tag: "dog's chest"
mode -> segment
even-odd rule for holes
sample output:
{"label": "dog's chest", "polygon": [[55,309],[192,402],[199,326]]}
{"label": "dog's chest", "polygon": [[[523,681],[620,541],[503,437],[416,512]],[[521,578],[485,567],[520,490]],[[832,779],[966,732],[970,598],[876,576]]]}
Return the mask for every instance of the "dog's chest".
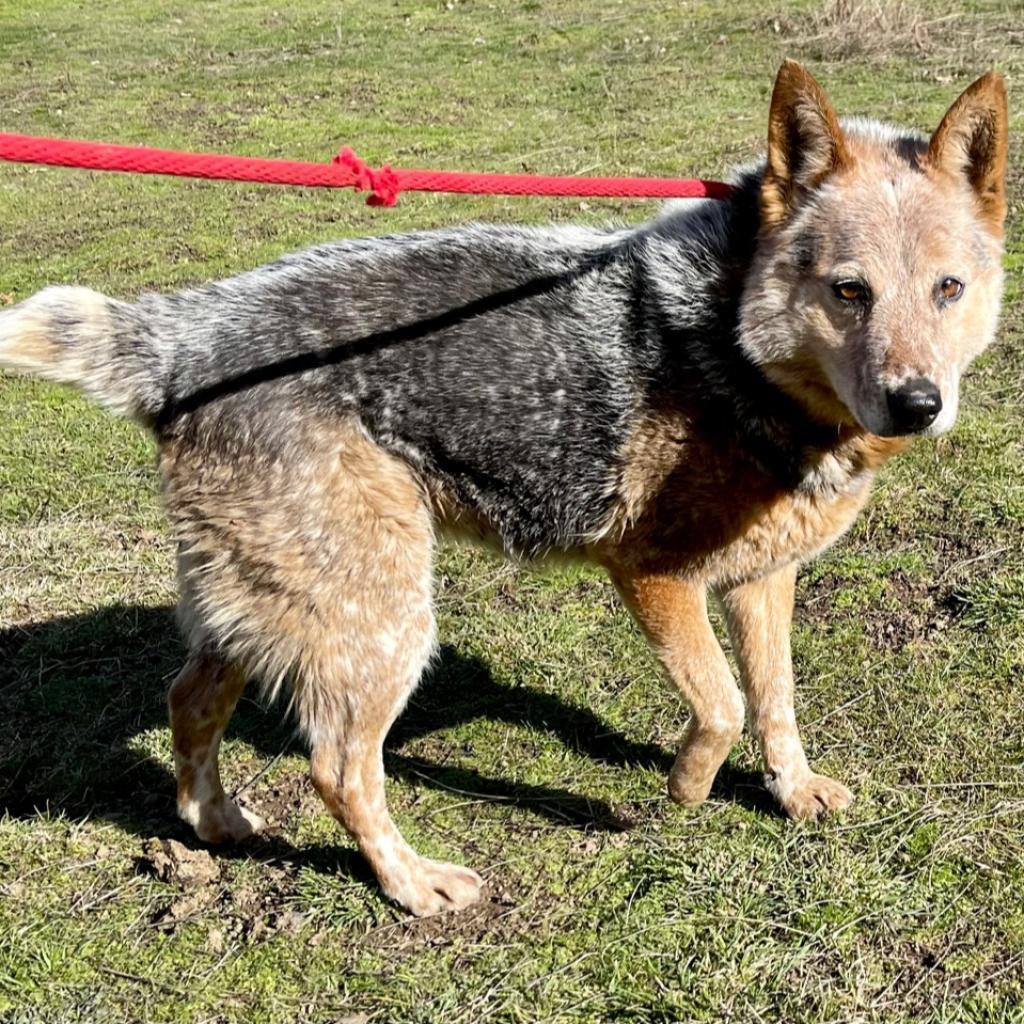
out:
{"label": "dog's chest", "polygon": [[853,443],[815,459],[796,486],[785,485],[735,452],[690,437],[648,448],[646,461],[633,467],[633,478],[625,483],[632,488],[630,521],[614,557],[658,571],[700,576],[712,583],[729,583],[755,577],[817,554],[845,532],[867,500],[877,468],[890,453],[874,444]]}
{"label": "dog's chest", "polygon": [[826,549],[850,527],[869,496],[873,474],[867,474],[850,482],[850,488],[840,493],[797,491],[778,495],[773,501],[754,500],[746,517],[740,511],[735,517],[735,535],[721,547],[707,549],[702,560],[708,576],[713,582],[732,582],[756,577],[783,567],[795,561],[804,561]]}

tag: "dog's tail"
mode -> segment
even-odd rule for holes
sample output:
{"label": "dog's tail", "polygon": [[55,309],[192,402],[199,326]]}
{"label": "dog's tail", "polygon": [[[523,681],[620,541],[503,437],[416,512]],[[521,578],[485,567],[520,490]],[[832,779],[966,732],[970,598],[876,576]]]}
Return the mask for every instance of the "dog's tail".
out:
{"label": "dog's tail", "polygon": [[146,318],[139,306],[114,300],[84,287],[57,286],[46,288],[17,305],[0,313],[0,368],[11,369],[73,386],[114,411],[151,426],[164,403],[166,377],[164,364],[166,353],[148,327]]}

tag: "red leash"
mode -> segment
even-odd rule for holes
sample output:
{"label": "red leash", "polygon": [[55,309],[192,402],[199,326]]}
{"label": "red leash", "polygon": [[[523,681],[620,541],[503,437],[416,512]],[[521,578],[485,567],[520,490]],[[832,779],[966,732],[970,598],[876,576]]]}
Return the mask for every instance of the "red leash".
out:
{"label": "red leash", "polygon": [[484,174],[413,169],[371,168],[346,147],[328,164],[208,154],[0,133],[0,160],[102,170],[314,187],[351,188],[370,192],[367,202],[375,206],[393,206],[402,190],[500,195],[595,196],[651,198],[728,198],[732,186],[716,181],[663,178],[599,178],[488,173]]}

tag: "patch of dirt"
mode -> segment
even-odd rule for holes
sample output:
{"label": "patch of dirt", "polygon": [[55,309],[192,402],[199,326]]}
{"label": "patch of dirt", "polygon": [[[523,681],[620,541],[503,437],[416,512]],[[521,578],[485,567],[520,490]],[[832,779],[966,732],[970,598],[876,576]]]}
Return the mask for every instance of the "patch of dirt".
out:
{"label": "patch of dirt", "polygon": [[234,918],[239,936],[247,944],[252,945],[267,941],[278,934],[294,935],[298,933],[306,922],[305,916],[293,909],[287,909],[281,912],[276,911],[252,913],[240,918]]}
{"label": "patch of dirt", "polygon": [[898,973],[888,987],[886,1004],[912,1015],[914,1019],[926,1016],[934,1007],[935,994],[940,991],[946,995],[955,994],[973,986],[977,980],[973,974],[960,975],[948,970],[944,960],[959,945],[947,936],[945,949],[936,949],[914,940],[910,940],[900,944],[894,962],[898,967]]}
{"label": "patch of dirt", "polygon": [[[993,551],[991,538],[952,533],[941,533],[928,529],[931,567],[923,578],[912,577],[899,570],[892,572],[886,581],[884,593],[878,602],[864,608],[840,609],[835,608],[836,595],[848,584],[841,574],[830,573],[815,581],[802,583],[797,600],[797,621],[818,628],[826,628],[841,619],[854,615],[863,623],[866,635],[878,649],[896,650],[918,643],[927,642],[959,621],[969,606],[959,589],[964,571],[973,572],[976,563],[981,569]],[[905,538],[902,530],[894,529],[874,541],[879,547],[891,543],[894,548]]]}
{"label": "patch of dirt", "polygon": [[867,635],[877,649],[899,650],[930,639],[948,627],[954,619],[942,600],[936,601],[936,588],[928,583],[911,579],[901,572],[892,573],[887,583],[885,607],[870,611],[864,618]]}
{"label": "patch of dirt", "polygon": [[297,817],[319,813],[323,806],[306,771],[286,772],[265,785],[259,784],[249,793],[253,807],[261,814],[272,828],[284,828]]}
{"label": "patch of dirt", "polygon": [[233,886],[225,877],[217,860],[205,849],[192,849],[173,839],[153,839],[146,843],[139,859],[139,867],[179,890],[171,900],[158,908],[150,919],[153,926],[171,933],[186,923],[212,913],[218,923],[208,932],[207,945],[214,952],[223,951],[229,943],[259,944],[279,934],[295,934],[305,925],[305,917],[289,905],[295,869],[290,863],[285,869],[269,862],[261,866],[259,880],[256,886]]}
{"label": "patch of dirt", "polygon": [[217,892],[214,888],[194,892],[190,892],[176,898],[155,912],[150,919],[151,923],[162,931],[173,932],[184,923],[198,918],[217,902]]}
{"label": "patch of dirt", "polygon": [[179,894],[152,915],[151,923],[163,931],[173,931],[187,921],[197,918],[218,901],[221,871],[213,857],[205,850],[194,850],[175,840],[155,838],[147,842],[139,859],[139,867],[179,890]]}
{"label": "patch of dirt", "polygon": [[477,904],[456,913],[446,913],[424,918],[405,918],[370,929],[362,939],[370,948],[401,957],[429,948],[436,949],[478,943],[485,940],[490,944],[501,944],[520,939],[526,931],[536,937],[535,922],[524,914],[525,905],[521,900],[513,901],[509,893],[499,890]]}
{"label": "patch of dirt", "polygon": [[876,648],[895,650],[933,634],[944,627],[944,622],[928,613],[933,604],[926,584],[911,580],[901,573],[894,573],[887,582],[884,598],[869,608],[836,608],[835,598],[848,585],[841,575],[831,573],[802,588],[797,600],[796,621],[826,631],[836,623],[855,615]]}
{"label": "patch of dirt", "polygon": [[16,900],[23,899],[28,892],[28,888],[24,882],[17,880],[0,886],[0,897],[8,898]]}
{"label": "patch of dirt", "polygon": [[185,891],[189,891],[212,885],[220,880],[220,869],[211,855],[206,850],[192,850],[176,840],[155,838],[146,843],[140,860],[143,866],[149,868],[156,877]]}

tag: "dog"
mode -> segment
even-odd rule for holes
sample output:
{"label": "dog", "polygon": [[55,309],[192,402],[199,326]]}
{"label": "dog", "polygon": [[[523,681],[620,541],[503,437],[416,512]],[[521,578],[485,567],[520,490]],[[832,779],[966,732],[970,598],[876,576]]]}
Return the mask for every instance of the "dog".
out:
{"label": "dog", "polygon": [[[218,773],[218,744],[248,678],[287,696],[311,751],[311,779],[330,812],[351,833],[388,897],[418,916],[469,905],[481,896],[482,878],[465,867],[422,859],[399,834],[385,804],[382,743],[436,649],[431,566],[439,534],[482,541],[520,559],[575,556],[603,566],[692,713],[667,784],[674,801],[700,805],[748,717],[763,754],[766,785],[788,815],[803,819],[846,807],[850,791],[809,768],[795,722],[789,637],[797,567],[840,537],[864,505],[878,469],[917,435],[938,436],[955,424],[961,374],[995,335],[1001,299],[1007,120],[1006,87],[995,72],[980,78],[958,98],[930,137],[867,120],[840,120],[819,85],[799,63],[786,61],[774,82],[764,160],[736,173],[729,201],[678,204],[644,225],[627,229],[470,227],[324,244],[211,286],[124,303],[81,287],[49,287],[0,314],[1,365],[71,385],[154,432],[166,506],[178,549],[179,619],[190,654],[168,693],[180,815],[204,842],[242,841],[263,823],[227,798]],[[722,601],[746,699],[742,697],[707,617],[708,593]]]}

